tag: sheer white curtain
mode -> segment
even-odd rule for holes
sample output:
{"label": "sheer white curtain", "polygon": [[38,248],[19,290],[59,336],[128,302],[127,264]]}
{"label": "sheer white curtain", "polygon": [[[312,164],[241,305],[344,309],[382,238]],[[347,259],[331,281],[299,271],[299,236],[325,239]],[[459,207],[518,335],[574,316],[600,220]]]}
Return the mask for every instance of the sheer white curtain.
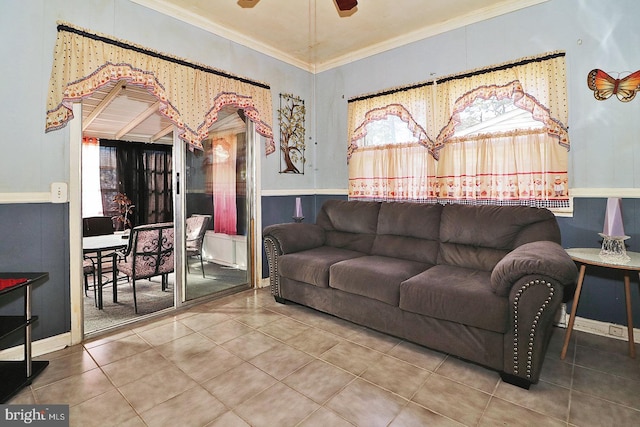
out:
{"label": "sheer white curtain", "polygon": [[82,151],[82,217],[103,216],[103,209],[100,182],[100,149],[98,139],[94,138],[83,138]]}

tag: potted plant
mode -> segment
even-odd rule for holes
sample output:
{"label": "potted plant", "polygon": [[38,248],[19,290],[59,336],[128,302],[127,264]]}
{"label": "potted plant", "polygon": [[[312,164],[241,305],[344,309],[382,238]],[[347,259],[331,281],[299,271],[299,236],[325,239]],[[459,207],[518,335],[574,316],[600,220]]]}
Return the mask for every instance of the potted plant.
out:
{"label": "potted plant", "polygon": [[126,230],[127,228],[131,228],[132,224],[128,216],[133,213],[133,209],[136,205],[133,205],[131,200],[123,193],[117,193],[114,197],[113,201],[116,203],[117,207],[118,214],[112,217],[116,224],[116,228],[120,229],[118,224],[122,224],[122,230]]}

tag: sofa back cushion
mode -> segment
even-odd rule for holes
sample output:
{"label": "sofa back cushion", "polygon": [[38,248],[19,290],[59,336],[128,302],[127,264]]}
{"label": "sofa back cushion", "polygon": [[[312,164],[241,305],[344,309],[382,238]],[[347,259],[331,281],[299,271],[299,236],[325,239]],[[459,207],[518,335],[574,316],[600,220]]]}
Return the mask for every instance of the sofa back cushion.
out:
{"label": "sofa back cushion", "polygon": [[439,242],[440,220],[443,205],[418,203],[385,202],[381,204],[378,218],[377,233],[372,250],[372,254],[403,259],[436,265]]}
{"label": "sofa back cushion", "polygon": [[477,206],[450,204],[443,207],[440,226],[440,248],[438,260],[438,264],[444,264],[489,271],[509,252],[520,245],[535,241],[550,240],[560,244],[560,231],[554,215],[549,210],[523,206]]}
{"label": "sofa back cushion", "polygon": [[347,249],[364,253],[370,254],[376,234],[380,202],[333,200],[326,200],[317,216],[316,224],[325,229],[325,245]]}

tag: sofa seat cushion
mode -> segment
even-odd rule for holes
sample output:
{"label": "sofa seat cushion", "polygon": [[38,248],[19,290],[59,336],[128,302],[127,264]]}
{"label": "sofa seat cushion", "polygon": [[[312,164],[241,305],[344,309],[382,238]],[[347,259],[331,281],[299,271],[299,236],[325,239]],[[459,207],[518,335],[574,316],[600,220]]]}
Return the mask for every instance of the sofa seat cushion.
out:
{"label": "sofa seat cushion", "polygon": [[381,256],[366,256],[339,262],[331,266],[329,286],[336,289],[378,300],[391,305],[397,307],[399,302],[399,286],[405,280],[422,272],[432,265],[413,261]]}
{"label": "sofa seat cushion", "polygon": [[279,257],[278,266],[280,275],[287,278],[321,287],[329,287],[329,269],[331,265],[341,261],[364,256],[365,254],[350,250],[325,246],[320,247],[298,252],[282,255]]}
{"label": "sofa seat cushion", "polygon": [[400,287],[400,300],[399,307],[403,310],[419,314],[459,323],[500,333],[506,332],[508,327],[508,298],[499,296],[494,293],[491,286],[491,272],[444,265],[438,265],[403,282]]}

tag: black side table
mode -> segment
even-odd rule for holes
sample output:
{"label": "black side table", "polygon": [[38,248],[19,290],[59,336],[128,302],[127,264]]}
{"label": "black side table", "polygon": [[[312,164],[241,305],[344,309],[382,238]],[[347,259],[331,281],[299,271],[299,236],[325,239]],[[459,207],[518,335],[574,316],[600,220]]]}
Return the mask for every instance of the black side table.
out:
{"label": "black side table", "polygon": [[5,403],[23,388],[31,383],[33,379],[43,371],[49,362],[40,360],[32,362],[31,344],[32,334],[31,327],[38,317],[31,314],[31,286],[43,283],[48,279],[48,273],[0,273],[0,279],[13,280],[17,283],[0,290],[0,305],[2,301],[2,296],[18,290],[24,290],[24,316],[0,316],[0,340],[17,330],[24,329],[24,360],[18,361],[0,361],[0,399],[0,403]]}

